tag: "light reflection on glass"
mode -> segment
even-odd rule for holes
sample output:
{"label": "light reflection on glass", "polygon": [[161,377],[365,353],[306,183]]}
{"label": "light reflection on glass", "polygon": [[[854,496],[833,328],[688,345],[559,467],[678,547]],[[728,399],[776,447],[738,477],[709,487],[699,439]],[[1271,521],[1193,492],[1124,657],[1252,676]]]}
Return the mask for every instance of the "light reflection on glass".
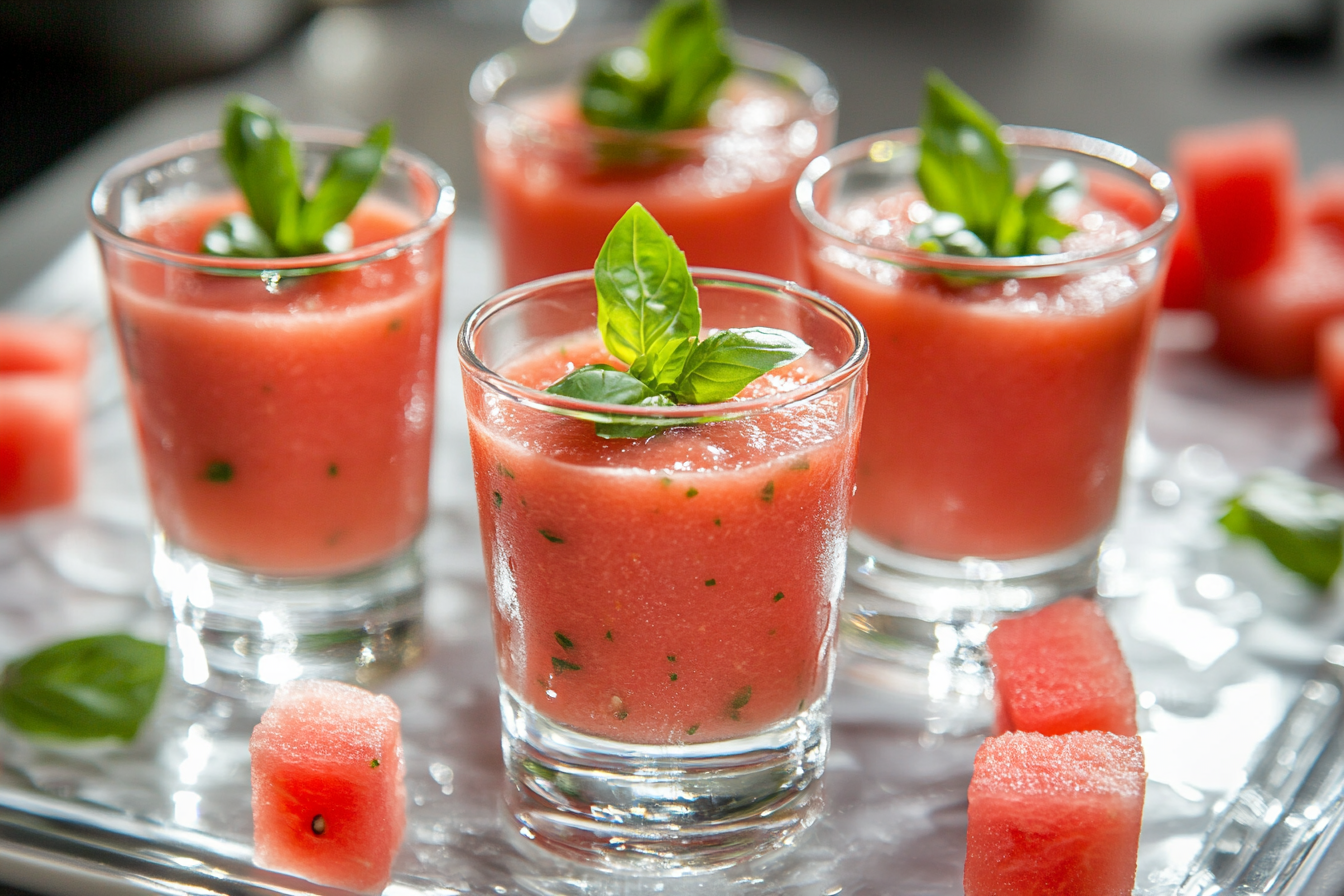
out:
{"label": "light reflection on glass", "polygon": [[554,41],[560,36],[572,21],[577,10],[577,0],[531,0],[523,16],[523,30],[528,39],[539,44],[546,44]]}
{"label": "light reflection on glass", "polygon": [[184,827],[195,827],[199,820],[199,809],[201,797],[198,793],[191,791],[177,791],[172,796],[174,807],[174,823]]}

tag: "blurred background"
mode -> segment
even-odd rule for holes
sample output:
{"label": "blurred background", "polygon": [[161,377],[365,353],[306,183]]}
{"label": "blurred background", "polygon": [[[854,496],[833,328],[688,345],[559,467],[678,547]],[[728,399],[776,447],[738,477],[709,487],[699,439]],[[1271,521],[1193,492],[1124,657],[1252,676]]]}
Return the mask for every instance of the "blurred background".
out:
{"label": "blurred background", "polygon": [[[448,170],[458,187],[462,217],[480,218],[480,200],[472,155],[466,84],[474,65],[495,51],[518,42],[566,40],[586,30],[640,19],[652,0],[413,0],[363,4],[313,0],[8,0],[0,5],[0,305],[82,231],[86,195],[101,171],[129,154],[214,125],[221,100],[230,90],[252,91],[278,104],[291,120],[358,126],[391,116],[400,142],[430,155]],[[840,92],[840,139],[916,122],[923,69],[940,66],[1004,121],[1065,128],[1107,138],[1163,163],[1172,134],[1179,128],[1264,115],[1286,116],[1299,131],[1305,173],[1329,159],[1344,160],[1344,28],[1338,0],[727,0],[736,31],[797,49],[827,69]]]}

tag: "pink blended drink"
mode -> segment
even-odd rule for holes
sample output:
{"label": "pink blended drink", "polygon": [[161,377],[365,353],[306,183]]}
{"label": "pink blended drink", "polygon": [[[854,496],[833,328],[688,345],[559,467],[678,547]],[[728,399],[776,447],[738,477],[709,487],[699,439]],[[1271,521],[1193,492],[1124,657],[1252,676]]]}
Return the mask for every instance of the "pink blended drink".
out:
{"label": "pink blended drink", "polygon": [[[415,541],[426,519],[436,351],[447,227],[453,192],[442,172],[421,158],[394,150],[379,185],[348,218],[353,248],[326,255],[255,259],[201,254],[203,236],[223,216],[246,208],[221,171],[216,135],[167,146],[111,170],[95,191],[93,218],[107,276],[111,314],[125,363],[128,400],[137,426],[159,538],[155,568],[160,590],[199,642],[184,647],[187,675],[208,678],[208,669],[190,663],[194,651],[226,674],[280,680],[313,673],[350,678],[365,646],[359,631],[414,629],[421,584]],[[312,130],[307,155],[317,157],[357,135]],[[327,657],[303,659],[305,637],[325,636]],[[201,574],[209,582],[210,602],[202,599]],[[346,634],[332,640],[327,625]]]}
{"label": "pink blended drink", "polygon": [[[799,799],[824,763],[828,701],[863,384],[864,339],[856,324],[822,298],[766,278],[737,274],[698,275],[705,331],[749,324],[790,328],[813,347],[801,360],[760,377],[730,402],[653,409],[594,404],[539,391],[585,363],[615,363],[594,332],[593,274],[580,273],[507,291],[478,310],[464,327],[461,348],[484,550],[493,603],[509,772],[519,790],[514,813],[535,833],[565,849],[610,856],[607,835],[631,838],[631,854],[652,858],[674,843],[687,854],[675,863],[719,863],[747,854],[800,823]],[[602,412],[685,423],[640,439],[598,438],[591,418]],[[595,804],[621,816],[587,817]],[[741,821],[759,817],[759,827],[742,828]]]}
{"label": "pink blended drink", "polygon": [[[1168,175],[1120,147],[1065,132],[1016,128],[1004,130],[1024,181],[1061,162],[1079,171],[1087,191],[1062,219],[1072,228],[1052,255],[970,257],[924,251],[908,244],[912,230],[935,214],[915,183],[921,133],[900,130],[845,144],[814,164],[799,184],[797,200],[809,232],[810,283],[854,312],[870,334],[872,393],[860,451],[851,565],[855,588],[846,622],[858,649],[928,668],[935,651],[930,624],[939,621],[993,621],[984,611],[1024,609],[1094,585],[1097,549],[1116,512],[1131,417],[1165,274],[1165,245],[1177,207]],[[975,662],[969,651],[951,663]],[[924,650],[895,646],[925,641]]]}
{"label": "pink blended drink", "polygon": [[601,46],[519,48],[490,58],[476,70],[471,87],[477,121],[477,156],[491,220],[501,248],[506,286],[590,267],[609,230],[633,202],[640,201],[677,239],[680,246],[698,265],[756,272],[795,281],[802,276],[795,223],[788,206],[794,183],[809,159],[832,144],[837,98],[822,71],[802,57],[775,46],[739,38],[733,44],[740,66],[709,111],[706,127],[650,132],[591,127],[581,117],[576,79]]}

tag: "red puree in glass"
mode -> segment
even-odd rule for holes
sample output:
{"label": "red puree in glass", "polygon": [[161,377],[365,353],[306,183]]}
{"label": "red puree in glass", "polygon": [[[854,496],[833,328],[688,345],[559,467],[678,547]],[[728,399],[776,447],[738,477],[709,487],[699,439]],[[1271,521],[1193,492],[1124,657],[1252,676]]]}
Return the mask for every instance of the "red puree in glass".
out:
{"label": "red puree in glass", "polygon": [[[514,108],[548,127],[549,144],[519,136],[507,128],[478,128],[477,157],[503,259],[505,285],[513,285],[560,273],[591,268],[611,228],[635,201],[641,202],[697,265],[762,273],[786,279],[799,279],[798,238],[789,203],[794,183],[807,161],[829,145],[830,135],[802,116],[804,99],[754,78],[738,77],[725,86],[726,97],[711,110],[711,129],[656,134],[652,144],[632,151],[628,134],[604,157],[590,145],[601,137],[582,120],[572,90],[556,90],[523,98]],[[639,152],[637,163],[624,158]]]}
{"label": "red puree in glass", "polygon": [[[1013,278],[954,287],[935,275],[910,272],[829,245],[810,257],[813,288],[843,304],[860,320],[870,337],[869,394],[860,446],[854,527],[890,547],[925,557],[1009,559],[1036,556],[1067,548],[1101,532],[1111,521],[1117,503],[1134,397],[1163,278],[1142,284],[1129,264],[1095,265],[1080,274],[1042,279]],[[833,217],[839,224],[876,247],[897,247],[928,208],[916,190],[865,200]],[[1100,250],[1136,232],[1129,219],[1093,201],[1070,221],[1080,229],[1063,240],[1064,251]]]}
{"label": "red puree in glass", "polygon": [[[125,355],[129,399],[136,414],[156,518],[171,541],[218,561],[270,575],[329,574],[365,566],[404,549],[420,530],[426,515],[436,344],[442,283],[443,235],[393,258],[339,271],[282,279],[272,294],[258,275],[219,276],[105,250],[112,312]],[[215,198],[186,207],[134,234],[138,239],[177,251],[197,252],[206,230],[223,215],[241,208],[236,198]],[[365,200],[349,219],[357,246],[388,239],[415,229],[419,222],[399,209]]]}
{"label": "red puree in glass", "polygon": [[[855,432],[840,395],[822,396],[747,418],[670,429],[648,439],[598,439],[592,423],[529,408],[469,385],[467,400],[475,471],[502,680],[519,698],[553,720],[583,732],[632,743],[678,743],[719,740],[757,732],[803,711],[824,694],[829,680],[853,474],[848,458]],[[541,389],[577,366],[611,360],[594,335],[545,344],[503,367],[503,377]],[[742,397],[784,393],[821,375],[818,366],[807,358],[749,384]]]}

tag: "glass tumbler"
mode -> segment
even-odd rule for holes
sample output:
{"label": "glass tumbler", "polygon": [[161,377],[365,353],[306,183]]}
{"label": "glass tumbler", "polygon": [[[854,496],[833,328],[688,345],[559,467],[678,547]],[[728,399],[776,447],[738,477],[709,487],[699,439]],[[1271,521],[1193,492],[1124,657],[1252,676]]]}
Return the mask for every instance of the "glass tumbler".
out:
{"label": "glass tumbler", "polygon": [[476,153],[491,222],[501,250],[505,286],[591,267],[611,227],[636,200],[643,204],[698,264],[799,279],[798,236],[789,207],[793,186],[806,163],[833,142],[838,99],[824,72],[799,54],[768,44],[736,37],[732,47],[739,66],[710,110],[706,127],[654,132],[592,127],[580,117],[577,83],[593,58],[621,42],[588,42],[512,48],[485,61],[475,70],[470,87],[476,121]]}
{"label": "glass tumbler", "polygon": [[[675,872],[720,866],[770,850],[808,822],[811,787],[823,769],[828,743],[829,699],[867,351],[864,332],[847,312],[821,296],[766,276],[695,268],[706,330],[766,325],[790,330],[812,346],[805,358],[756,381],[733,401],[654,409],[598,404],[540,391],[576,365],[609,360],[597,335],[593,271],[558,276],[506,290],[477,309],[464,324],[459,341],[487,577],[492,600],[510,806],[528,836],[554,849],[609,865]],[[598,438],[594,420],[653,427],[636,438]]]}
{"label": "glass tumbler", "polygon": [[[454,207],[454,191],[444,172],[422,156],[393,148],[378,180],[348,220],[353,247],[344,252],[285,258],[233,258],[201,254],[203,234],[219,218],[246,208],[220,155],[220,136],[214,132],[173,143],[120,163],[104,175],[92,193],[90,221],[101,251],[112,320],[124,365],[126,392],[138,434],[154,517],[154,581],[173,614],[184,679],[223,693],[262,693],[278,682],[305,676],[370,681],[415,659],[421,647],[423,578],[417,540],[426,520],[436,356],[447,230]],[[358,132],[295,127],[311,183],[337,149],[364,141]]]}
{"label": "glass tumbler", "polygon": [[1178,206],[1169,175],[1127,148],[1060,130],[1006,127],[1001,132],[1025,182],[1054,165],[1074,165],[1088,187],[1070,216],[1076,227],[1054,254],[992,258],[932,254],[906,245],[905,233],[933,214],[915,183],[921,134],[915,129],[882,133],[845,144],[811,162],[796,188],[795,208],[808,233],[807,265],[810,284],[854,312],[871,339],[870,394],[860,450],[843,630],[846,644],[875,662],[886,684],[939,699],[982,703],[989,684],[982,644],[996,618],[1095,587],[1098,549],[1116,514],[1133,409],[1166,270],[1166,246]]}

